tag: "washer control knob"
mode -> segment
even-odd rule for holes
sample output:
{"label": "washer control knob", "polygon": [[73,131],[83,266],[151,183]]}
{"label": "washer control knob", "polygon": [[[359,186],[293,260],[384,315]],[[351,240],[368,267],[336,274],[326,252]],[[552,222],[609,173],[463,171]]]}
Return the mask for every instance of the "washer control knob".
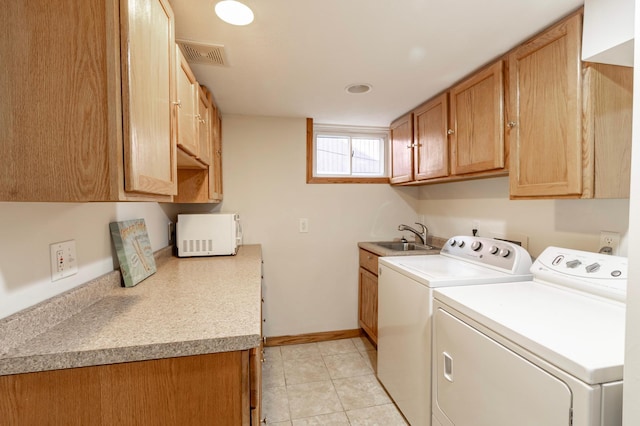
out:
{"label": "washer control knob", "polygon": [[482,247],[482,243],[479,241],[474,241],[471,245],[472,250],[475,251],[479,251]]}
{"label": "washer control knob", "polygon": [[465,245],[465,241],[460,241],[459,246],[461,248],[463,248]]}
{"label": "washer control knob", "polygon": [[505,257],[504,258],[508,257],[511,253],[511,251],[507,248],[502,248],[499,253],[501,257]]}
{"label": "washer control knob", "polygon": [[496,246],[491,246],[489,250],[490,254],[495,255],[497,255],[499,251],[499,248]]}
{"label": "washer control knob", "polygon": [[450,241],[450,245],[453,247],[455,247],[457,245],[457,241],[455,239],[451,239]]}
{"label": "washer control knob", "polygon": [[566,265],[568,268],[572,268],[572,269],[577,267],[582,264],[582,262],[576,259],[567,262]]}
{"label": "washer control knob", "polygon": [[587,273],[592,273],[597,272],[600,268],[600,266],[597,262],[586,266],[585,270],[586,270]]}
{"label": "washer control knob", "polygon": [[560,264],[564,258],[564,256],[562,255],[557,255],[552,262],[552,263],[554,266]]}
{"label": "washer control knob", "polygon": [[611,272],[611,276],[614,277],[620,277],[622,274],[623,273],[619,270],[615,270]]}

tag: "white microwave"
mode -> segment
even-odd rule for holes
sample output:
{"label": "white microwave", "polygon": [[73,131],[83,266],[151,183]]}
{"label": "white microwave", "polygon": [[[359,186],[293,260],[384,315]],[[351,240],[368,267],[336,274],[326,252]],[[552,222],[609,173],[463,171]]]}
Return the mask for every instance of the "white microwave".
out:
{"label": "white microwave", "polygon": [[178,257],[228,255],[235,255],[242,242],[242,230],[238,213],[207,213],[205,214],[179,214],[176,229],[176,240]]}

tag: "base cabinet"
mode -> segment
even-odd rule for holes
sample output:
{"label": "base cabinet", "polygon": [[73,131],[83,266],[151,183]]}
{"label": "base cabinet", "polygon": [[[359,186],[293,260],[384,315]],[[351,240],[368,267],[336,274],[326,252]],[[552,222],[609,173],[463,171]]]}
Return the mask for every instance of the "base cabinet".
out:
{"label": "base cabinet", "polygon": [[359,326],[363,329],[373,342],[377,344],[378,322],[378,278],[377,274],[378,258],[376,254],[360,249],[359,256],[360,261],[359,274]]}
{"label": "base cabinet", "polygon": [[252,416],[250,388],[252,383],[260,383],[261,371],[259,362],[255,365],[249,362],[249,350],[201,355],[21,374],[0,377],[0,423],[16,426],[25,426],[46,424],[59,425],[119,425],[123,426],[134,425],[250,425]]}

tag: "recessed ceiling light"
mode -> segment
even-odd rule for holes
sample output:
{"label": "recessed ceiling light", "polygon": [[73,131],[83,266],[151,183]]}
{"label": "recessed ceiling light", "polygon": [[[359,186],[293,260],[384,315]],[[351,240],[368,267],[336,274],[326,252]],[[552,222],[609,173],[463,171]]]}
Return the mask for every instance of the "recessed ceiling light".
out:
{"label": "recessed ceiling light", "polygon": [[352,84],[348,86],[344,89],[349,93],[354,94],[361,94],[370,92],[372,90],[372,86],[369,84]]}
{"label": "recessed ceiling light", "polygon": [[252,11],[249,7],[238,1],[234,0],[221,0],[215,6],[215,12],[218,17],[229,24],[241,26],[250,24],[255,19]]}

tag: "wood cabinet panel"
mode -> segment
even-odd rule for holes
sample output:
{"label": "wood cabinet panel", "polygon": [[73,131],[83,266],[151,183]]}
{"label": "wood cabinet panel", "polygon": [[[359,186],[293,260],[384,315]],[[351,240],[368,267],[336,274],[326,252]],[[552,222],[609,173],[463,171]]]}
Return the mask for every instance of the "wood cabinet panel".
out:
{"label": "wood cabinet panel", "polygon": [[[222,161],[221,122],[210,92],[204,86],[200,86],[201,96],[199,102],[206,103],[206,110],[202,112],[207,118],[200,120],[199,124],[206,128],[198,130],[200,149],[198,158],[189,155],[182,150],[178,150],[179,155],[178,168],[178,193],[174,198],[175,203],[209,203],[222,201]],[[209,158],[204,157],[207,152]]]}
{"label": "wood cabinet panel", "polygon": [[374,343],[377,343],[378,304],[378,255],[359,248],[359,279],[358,290],[359,298],[358,309],[359,325],[364,330]]}
{"label": "wood cabinet panel", "polygon": [[210,199],[220,202],[223,198],[222,161],[222,122],[217,109],[214,105],[211,111],[212,137],[212,156],[210,178]]}
{"label": "wood cabinet panel", "polygon": [[392,160],[391,163],[391,174],[390,183],[399,183],[413,181],[413,125],[412,114],[408,114],[393,122],[390,127],[391,151]]}
{"label": "wood cabinet panel", "polygon": [[470,78],[452,88],[450,92],[451,132],[449,141],[451,148],[451,173],[455,175],[503,169],[505,165],[504,132],[504,100],[503,61],[501,60],[491,66],[475,74]]}
{"label": "wood cabinet panel", "polygon": [[448,128],[448,94],[445,93],[415,109],[413,113],[414,121],[414,131],[413,140],[415,145],[414,157],[415,179],[420,180],[449,176],[449,143],[447,134]]}
{"label": "wood cabinet panel", "polygon": [[172,10],[167,0],[127,0],[121,11],[122,20],[121,27],[128,36],[122,38],[123,52],[128,52],[123,59],[123,102],[125,146],[125,165],[126,171],[125,188],[129,191],[172,195],[176,193],[176,155],[172,140],[172,102],[175,98],[175,59],[174,18]]}
{"label": "wood cabinet panel", "polygon": [[0,155],[4,164],[0,169],[0,201],[102,201],[135,200],[170,201],[176,189],[174,141],[171,134],[171,104],[175,95],[175,62],[173,13],[165,0],[98,1],[62,0],[53,7],[45,0],[35,0],[28,2],[10,2],[0,18],[4,36],[0,42],[3,71],[0,76],[0,118],[3,130],[0,140]]}
{"label": "wood cabinet panel", "polygon": [[177,143],[178,147],[195,157],[199,154],[199,141],[197,137],[198,127],[198,123],[196,118],[198,99],[198,84],[184,56],[177,45],[176,50],[178,57],[177,78],[177,107],[176,112],[177,120]]}
{"label": "wood cabinet panel", "polygon": [[582,192],[582,135],[580,39],[581,31],[581,15],[575,14],[513,51],[509,56],[509,120],[515,124],[509,131],[511,147],[510,192],[512,196],[559,196],[570,195],[579,196]]}
{"label": "wood cabinet panel", "polygon": [[377,343],[378,315],[378,277],[364,268],[360,268],[359,275],[359,324],[374,342]]}
{"label": "wood cabinet panel", "polygon": [[211,156],[212,146],[211,123],[210,111],[211,106],[204,91],[199,84],[197,86],[197,113],[196,117],[198,125],[198,158],[204,165],[209,165]]}
{"label": "wood cabinet panel", "polygon": [[594,164],[592,172],[593,180],[592,194],[596,198],[628,198],[630,194],[630,185],[633,90],[633,68],[591,63],[586,66],[584,83],[588,94],[585,100],[585,112],[587,146],[592,147]]}
{"label": "wood cabinet panel", "polygon": [[375,254],[365,250],[359,248],[359,262],[360,266],[368,270],[377,276],[378,266],[378,256]]}
{"label": "wood cabinet panel", "polygon": [[4,376],[0,376],[0,417],[12,425],[21,426],[40,424],[79,425],[111,425],[136,426],[154,424],[198,425],[207,424],[233,425],[248,424],[249,414],[249,402],[243,400],[249,389],[249,379],[243,376],[243,369],[248,370],[248,351],[231,352],[70,369]]}

